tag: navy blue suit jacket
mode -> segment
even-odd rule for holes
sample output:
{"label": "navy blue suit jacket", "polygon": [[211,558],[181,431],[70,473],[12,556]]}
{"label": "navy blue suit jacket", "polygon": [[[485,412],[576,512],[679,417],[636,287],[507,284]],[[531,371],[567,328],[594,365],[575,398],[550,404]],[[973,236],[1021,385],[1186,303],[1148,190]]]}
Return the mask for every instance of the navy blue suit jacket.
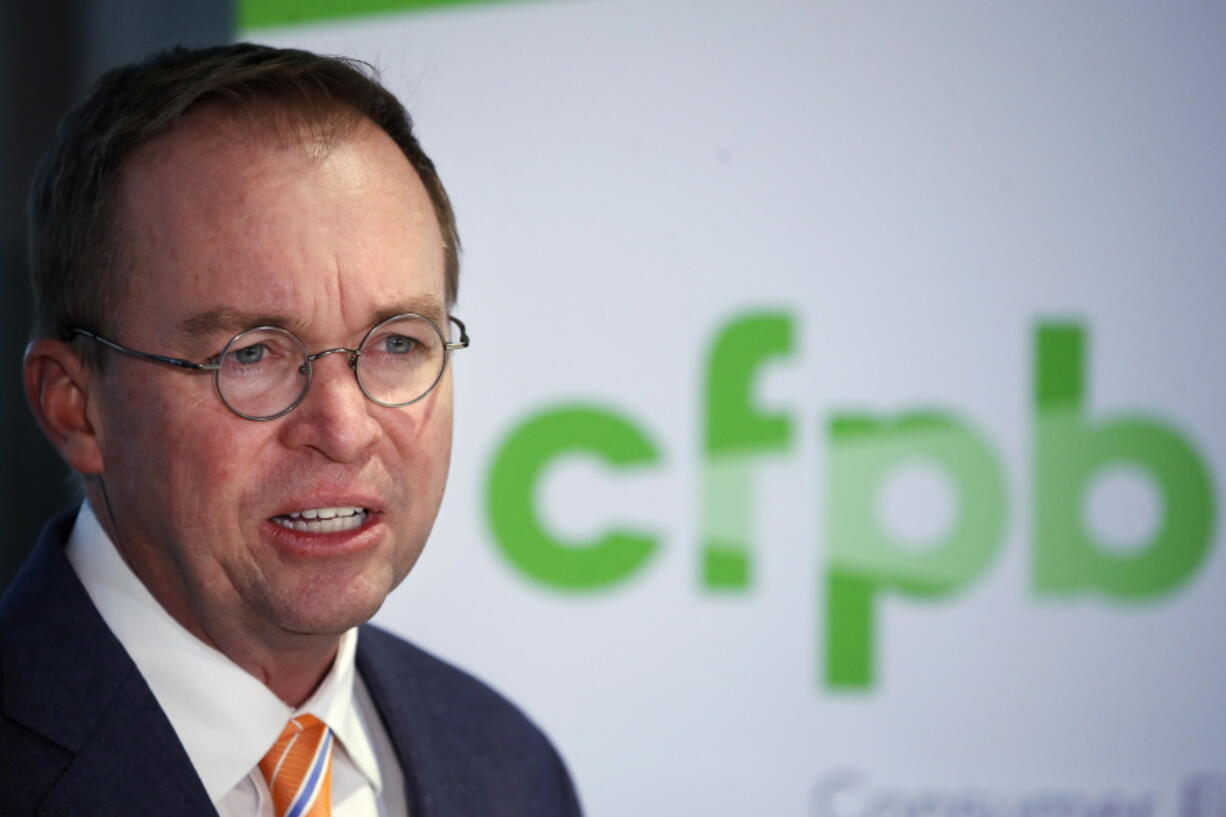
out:
{"label": "navy blue suit jacket", "polygon": [[[38,546],[0,603],[0,816],[179,817],[217,814],[175,733],[133,662],[99,615],[63,552],[74,514],[55,518],[42,533]],[[567,770],[548,740],[518,709],[476,679],[390,634],[368,625],[361,630],[356,661],[401,762],[411,817],[578,817],[580,810]]]}

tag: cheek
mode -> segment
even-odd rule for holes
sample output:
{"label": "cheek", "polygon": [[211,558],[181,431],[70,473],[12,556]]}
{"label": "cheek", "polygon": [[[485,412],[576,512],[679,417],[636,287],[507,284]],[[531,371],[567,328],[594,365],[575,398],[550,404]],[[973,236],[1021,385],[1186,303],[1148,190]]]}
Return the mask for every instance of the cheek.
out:
{"label": "cheek", "polygon": [[432,471],[439,472],[444,479],[449,465],[452,442],[453,422],[453,409],[451,379],[447,377],[430,400],[418,431],[416,446]]}
{"label": "cheek", "polygon": [[162,472],[165,468],[166,454],[179,430],[167,415],[164,401],[153,390],[128,387],[109,390],[101,406],[101,435],[105,472],[110,478],[137,482],[143,475]]}
{"label": "cheek", "polygon": [[219,417],[210,405],[194,405],[171,399],[145,403],[149,410],[130,414],[126,422],[116,425],[117,435],[107,443],[107,469],[124,482],[135,496],[147,495],[150,502],[156,500],[162,513],[193,525],[210,524],[207,520],[220,521],[218,511],[231,505],[220,499],[250,481],[250,461],[261,448],[260,441],[251,439],[250,430],[238,426],[228,417]]}
{"label": "cheek", "polygon": [[[244,472],[249,469],[247,457],[258,447],[254,442],[244,444],[243,436],[212,429],[199,427],[191,429],[176,429],[164,436],[165,448],[160,454],[156,480],[163,484],[169,513],[190,525],[204,527],[230,524],[232,515],[225,512],[235,508],[231,497],[244,485],[250,484],[251,477]],[[148,472],[144,478],[147,485],[151,480]]]}
{"label": "cheek", "polygon": [[[440,384],[438,392],[417,406],[410,407],[410,414],[399,416],[391,431],[396,450],[395,457],[399,464],[406,490],[411,494],[416,494],[419,500],[427,498],[435,505],[441,498],[449,467],[452,442],[452,411],[451,392],[449,384]],[[413,413],[411,409],[420,407],[420,413]]]}
{"label": "cheek", "polygon": [[451,374],[448,370],[433,390],[423,399],[389,416],[392,426],[392,433],[396,437],[398,446],[411,445],[426,451],[441,448],[449,450],[451,439],[453,408],[453,391]]}
{"label": "cheek", "polygon": [[433,501],[436,505],[441,501],[449,471],[451,446],[451,425],[450,420],[435,430],[429,443],[424,447],[423,460],[424,477],[433,489]]}
{"label": "cheek", "polygon": [[179,461],[181,451],[208,446],[209,442],[223,444],[227,437],[215,428],[219,419],[210,379],[172,372],[149,372],[138,369],[112,375],[99,404],[103,420],[104,446],[113,461],[120,462],[131,452],[148,461]]}
{"label": "cheek", "polygon": [[263,446],[256,433],[265,430],[260,428],[247,428],[221,406],[208,403],[166,411],[169,422],[163,425],[161,436],[165,442],[167,466],[185,479],[192,480],[202,493],[212,493],[220,487],[233,484],[242,477],[246,462]]}

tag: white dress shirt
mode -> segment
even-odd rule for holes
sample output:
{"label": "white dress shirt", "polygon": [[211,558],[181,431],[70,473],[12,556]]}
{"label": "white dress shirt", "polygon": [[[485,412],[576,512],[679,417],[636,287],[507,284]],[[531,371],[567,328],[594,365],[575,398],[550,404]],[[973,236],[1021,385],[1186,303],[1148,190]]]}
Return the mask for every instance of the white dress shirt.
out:
{"label": "white dress shirt", "polygon": [[199,640],[180,625],[160,605],[122,559],[86,501],[81,508],[67,546],[67,556],[102,617],[133,660],[172,725],[207,792],[222,817],[275,817],[271,796],[257,764],[275,742],[292,716],[310,712],[330,727],[336,736],[332,767],[332,815],[339,817],[408,817],[403,778],[394,749],[354,663],[358,629],[351,629],[341,637],[338,653],[330,670],[314,694],[297,710],[287,705],[258,680],[217,650]]}

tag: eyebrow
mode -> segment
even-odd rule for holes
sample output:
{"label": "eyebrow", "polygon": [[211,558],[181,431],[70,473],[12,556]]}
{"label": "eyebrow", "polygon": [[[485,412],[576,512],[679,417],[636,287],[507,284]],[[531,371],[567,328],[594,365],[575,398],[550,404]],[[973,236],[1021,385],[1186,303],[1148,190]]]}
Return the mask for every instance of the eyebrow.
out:
{"label": "eyebrow", "polygon": [[186,340],[225,334],[232,335],[257,326],[276,326],[287,329],[297,334],[303,327],[300,321],[286,315],[221,308],[217,308],[195,313],[180,321],[177,327],[177,333]]}
{"label": "eyebrow", "polygon": [[386,308],[376,310],[371,313],[369,326],[372,326],[396,315],[406,313],[413,313],[429,318],[437,323],[446,334],[447,311],[439,300],[428,296],[413,296],[400,301]]}
{"label": "eyebrow", "polygon": [[[177,334],[188,340],[220,335],[232,335],[259,326],[276,326],[300,335],[304,333],[306,326],[302,320],[287,314],[271,312],[223,308],[214,308],[195,313],[180,321],[177,327]],[[386,307],[375,309],[369,314],[367,328],[399,314],[414,313],[434,320],[446,332],[447,313],[440,301],[429,296],[416,296],[404,299]]]}

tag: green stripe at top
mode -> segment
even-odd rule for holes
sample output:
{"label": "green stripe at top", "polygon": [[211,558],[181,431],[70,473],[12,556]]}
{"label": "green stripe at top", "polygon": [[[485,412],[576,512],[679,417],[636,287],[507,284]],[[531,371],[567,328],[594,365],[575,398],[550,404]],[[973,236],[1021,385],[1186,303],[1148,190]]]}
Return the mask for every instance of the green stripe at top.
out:
{"label": "green stripe at top", "polygon": [[238,26],[240,31],[332,19],[339,19],[381,13],[466,4],[499,2],[503,0],[238,0]]}

